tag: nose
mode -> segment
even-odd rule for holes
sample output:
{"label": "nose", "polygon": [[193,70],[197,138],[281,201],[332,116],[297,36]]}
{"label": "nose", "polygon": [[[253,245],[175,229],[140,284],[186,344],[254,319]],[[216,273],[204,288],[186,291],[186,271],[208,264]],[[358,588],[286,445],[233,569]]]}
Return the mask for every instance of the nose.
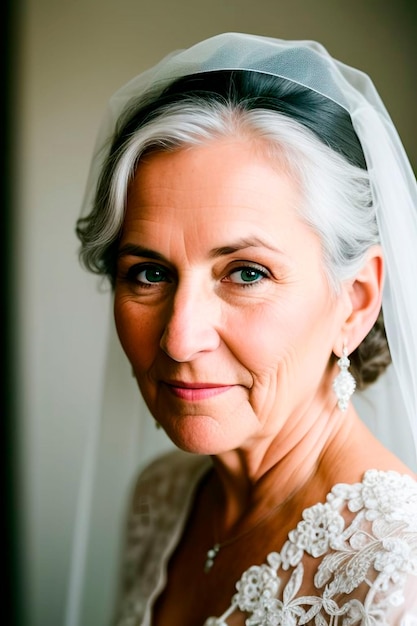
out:
{"label": "nose", "polygon": [[160,347],[170,358],[178,362],[185,362],[193,360],[202,353],[216,350],[220,344],[220,336],[217,328],[220,312],[220,303],[216,302],[215,294],[206,292],[201,288],[188,284],[178,288],[171,303],[163,333],[160,342]]}

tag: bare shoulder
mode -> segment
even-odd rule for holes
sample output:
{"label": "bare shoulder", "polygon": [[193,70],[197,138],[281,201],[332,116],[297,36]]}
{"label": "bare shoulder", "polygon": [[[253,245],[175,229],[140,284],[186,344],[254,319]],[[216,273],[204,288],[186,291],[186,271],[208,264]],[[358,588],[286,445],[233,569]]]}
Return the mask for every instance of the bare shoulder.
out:
{"label": "bare shoulder", "polygon": [[417,481],[417,477],[413,470],[408,466],[390,450],[386,447],[370,432],[366,426],[361,423],[361,428],[360,435],[362,444],[360,448],[359,458],[363,466],[363,470],[374,469],[388,472],[394,471],[400,474],[409,476]]}
{"label": "bare shoulder", "polygon": [[337,483],[359,483],[368,470],[375,470],[381,472],[394,472],[400,475],[407,476],[415,481],[417,477],[414,471],[389,449],[380,442],[356,415],[352,421],[352,425],[347,435],[335,443],[324,460],[321,471],[328,488]]}

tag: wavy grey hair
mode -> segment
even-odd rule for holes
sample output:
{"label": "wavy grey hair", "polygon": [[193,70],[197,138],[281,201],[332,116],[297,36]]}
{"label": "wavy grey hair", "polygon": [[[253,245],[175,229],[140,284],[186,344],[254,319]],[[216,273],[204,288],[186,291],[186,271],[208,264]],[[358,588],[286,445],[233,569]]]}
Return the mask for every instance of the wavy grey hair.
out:
{"label": "wavy grey hair", "polygon": [[[133,132],[128,134],[110,153],[99,180],[94,206],[89,216],[78,221],[77,232],[82,244],[80,251],[81,262],[91,271],[106,275],[114,282],[118,239],[123,222],[128,188],[142,156],[152,151],[173,151],[227,137],[240,138],[251,142],[270,158],[272,164],[282,168],[295,180],[301,194],[300,205],[294,208],[305,222],[319,237],[322,245],[324,269],[336,294],[342,281],[354,277],[364,263],[369,248],[379,242],[378,230],[372,202],[367,170],[353,164],[318,138],[315,133],[287,115],[264,109],[245,110],[223,101],[208,102],[201,98],[191,98],[159,109],[157,116],[152,117]],[[381,316],[371,333],[351,357],[358,385],[362,387],[376,379],[389,363],[390,357]]]}
{"label": "wavy grey hair", "polygon": [[[374,212],[371,208],[371,196],[367,171],[349,163],[340,155],[325,145],[309,130],[283,114],[265,110],[236,110],[230,104],[216,103],[205,104],[201,101],[192,103],[179,103],[172,105],[134,133],[117,153],[111,177],[106,182],[102,177],[99,188],[106,193],[97,194],[94,219],[90,220],[89,236],[85,237],[81,251],[82,262],[89,270],[103,273],[103,251],[117,239],[123,222],[127,190],[142,155],[152,150],[171,151],[225,137],[243,138],[264,148],[272,161],[282,166],[297,181],[302,197],[299,214],[321,239],[326,270],[336,290],[340,282],[355,275],[363,263],[370,246],[380,241]],[[114,270],[106,267],[104,273],[112,274]]]}

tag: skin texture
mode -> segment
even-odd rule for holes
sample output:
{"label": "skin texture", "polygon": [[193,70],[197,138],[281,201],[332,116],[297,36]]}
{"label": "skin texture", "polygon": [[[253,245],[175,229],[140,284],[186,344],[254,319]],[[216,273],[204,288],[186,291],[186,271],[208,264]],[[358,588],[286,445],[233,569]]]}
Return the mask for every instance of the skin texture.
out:
{"label": "skin texture", "polygon": [[379,310],[382,273],[380,251],[376,249],[358,279],[344,284],[336,297],[325,276],[319,239],[295,213],[301,195],[290,175],[265,157],[257,145],[246,139],[221,139],[173,153],[155,153],[143,159],[131,184],[120,245],[114,307],[117,331],[149,409],[177,446],[191,452],[215,455],[226,463],[235,476],[246,475],[254,482],[299,443],[310,440],[317,449],[318,428],[326,432],[337,403],[330,384],[339,370],[330,359],[333,350],[339,356],[346,339],[352,351],[370,329]]}
{"label": "skin texture", "polygon": [[[167,586],[155,605],[153,624],[192,626],[225,609],[243,569],[263,559],[269,549],[279,549],[291,529],[295,527],[304,507],[323,500],[334,483],[359,480],[367,468],[408,470],[378,443],[358,419],[352,404],[342,416],[331,384],[338,371],[331,353],[341,354],[344,340],[352,351],[371,329],[380,309],[383,274],[381,251],[376,247],[370,251],[368,261],[356,278],[343,284],[337,296],[331,289],[324,270],[319,239],[296,215],[301,196],[292,178],[276,163],[269,162],[258,146],[245,139],[219,139],[206,144],[169,153],[154,153],[142,159],[129,189],[124,224],[120,241],[114,307],[117,331],[149,410],[175,444],[186,451],[213,455],[213,470],[200,484],[186,531],[169,565]],[[253,533],[243,552],[238,541],[229,545],[216,559],[216,576],[209,578],[202,571],[206,550],[217,540],[223,541],[249,531]],[[180,601],[189,588],[200,589],[198,594]],[[236,624],[245,622],[236,615]]]}
{"label": "skin texture", "polygon": [[[221,159],[216,144],[154,157],[141,166],[130,191],[120,250],[130,243],[162,256],[162,261],[153,259],[145,252],[139,256],[128,254],[120,257],[115,306],[117,324],[122,343],[131,361],[142,392],[153,414],[179,446],[190,451],[216,454],[239,447],[252,448],[274,438],[291,415],[294,421],[300,413],[321,411],[328,401],[333,409],[335,398],[328,399],[329,373],[327,365],[343,321],[350,311],[350,300],[332,295],[323,271],[319,240],[297,217],[294,209],[299,201],[297,189],[286,175],[275,170],[248,145],[223,142]],[[217,389],[203,392],[177,389],[181,382],[197,384],[214,384]],[[160,283],[152,274],[153,269],[160,270]],[[253,282],[248,282],[248,272],[253,271]]]}

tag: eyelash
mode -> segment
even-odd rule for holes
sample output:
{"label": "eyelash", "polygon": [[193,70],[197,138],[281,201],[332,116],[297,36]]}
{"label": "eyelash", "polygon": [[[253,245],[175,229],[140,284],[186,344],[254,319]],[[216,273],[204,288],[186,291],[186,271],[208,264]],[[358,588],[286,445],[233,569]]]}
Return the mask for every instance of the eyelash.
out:
{"label": "eyelash", "polygon": [[229,279],[224,282],[231,282],[230,277],[234,274],[248,270],[254,272],[260,276],[260,278],[253,281],[243,282],[237,282],[233,283],[240,286],[238,287],[246,288],[253,287],[261,283],[265,279],[270,278],[270,273],[264,268],[256,265],[250,264],[247,264],[234,268],[229,273],[227,277]]}
{"label": "eyelash", "polygon": [[[160,283],[171,283],[173,279],[170,279],[169,272],[162,266],[156,264],[148,263],[140,263],[142,264],[137,264],[129,268],[124,277],[125,280],[138,286],[141,288],[147,289],[159,284]],[[144,272],[148,271],[152,270],[155,272],[160,272],[162,276],[162,280],[153,282],[145,282],[138,280],[138,276]]]}
{"label": "eyelash", "polygon": [[[172,277],[167,269],[159,265],[151,263],[142,263],[131,266],[121,278],[143,289],[149,289],[161,283],[168,284],[173,282]],[[222,282],[231,283],[245,289],[252,288],[266,279],[270,278],[270,273],[264,267],[249,263],[231,269],[228,273],[222,280]],[[252,281],[244,282],[232,281],[231,278],[234,274],[247,270],[252,271],[259,275],[258,279]],[[147,282],[138,279],[138,275],[150,270],[161,273],[161,281]]]}

